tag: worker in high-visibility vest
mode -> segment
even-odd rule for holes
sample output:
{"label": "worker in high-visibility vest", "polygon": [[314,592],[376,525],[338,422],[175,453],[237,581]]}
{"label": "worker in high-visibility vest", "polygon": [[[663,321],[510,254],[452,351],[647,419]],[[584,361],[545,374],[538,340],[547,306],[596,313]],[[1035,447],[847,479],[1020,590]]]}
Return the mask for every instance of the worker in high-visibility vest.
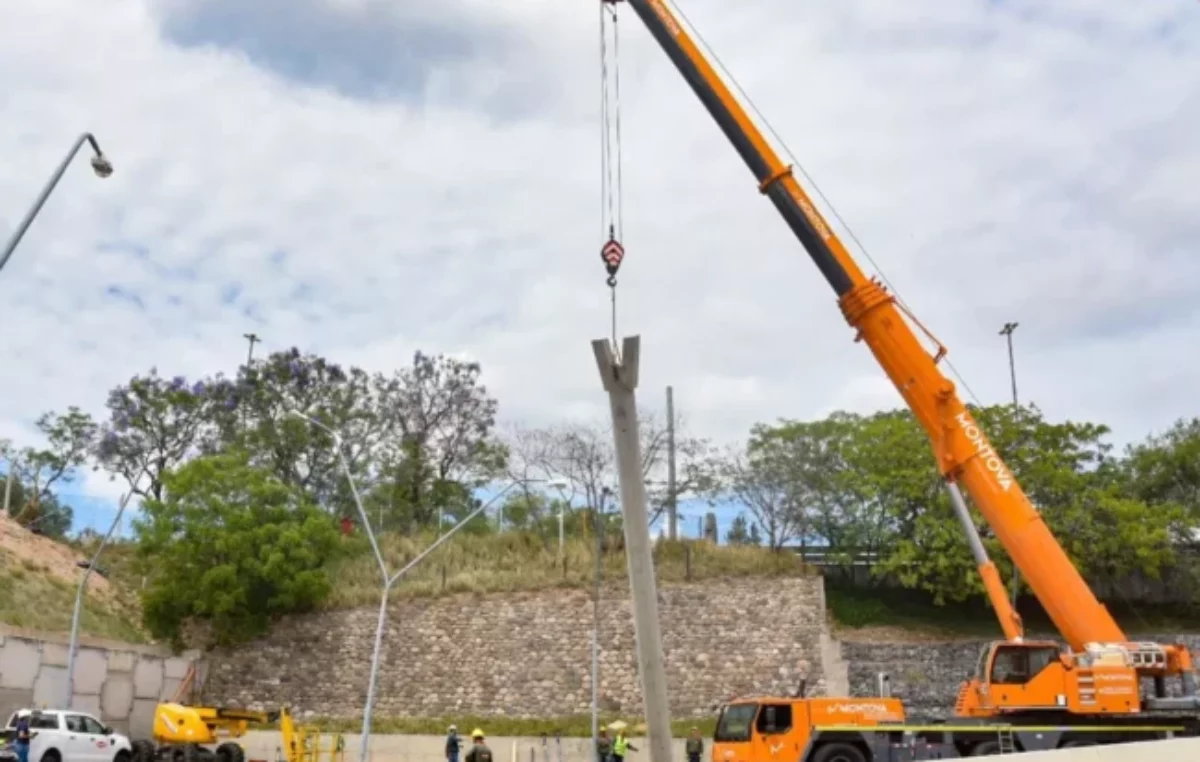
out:
{"label": "worker in high-visibility vest", "polygon": [[614,762],[623,762],[628,750],[637,751],[639,750],[631,744],[630,744],[626,736],[624,728],[620,728],[616,733],[613,744],[612,758]]}

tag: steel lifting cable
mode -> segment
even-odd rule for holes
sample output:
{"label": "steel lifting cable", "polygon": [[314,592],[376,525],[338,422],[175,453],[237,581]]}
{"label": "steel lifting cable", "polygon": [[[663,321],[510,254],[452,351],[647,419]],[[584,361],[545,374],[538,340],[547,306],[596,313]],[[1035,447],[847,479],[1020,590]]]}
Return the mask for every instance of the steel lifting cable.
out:
{"label": "steel lifting cable", "polygon": [[[601,235],[607,237],[599,252],[607,273],[606,283],[610,290],[612,338],[614,353],[618,346],[616,289],[618,272],[625,255],[623,243],[621,145],[619,54],[619,38],[614,0],[600,0],[600,13],[601,129]],[[610,28],[612,41],[611,68],[608,41]]]}

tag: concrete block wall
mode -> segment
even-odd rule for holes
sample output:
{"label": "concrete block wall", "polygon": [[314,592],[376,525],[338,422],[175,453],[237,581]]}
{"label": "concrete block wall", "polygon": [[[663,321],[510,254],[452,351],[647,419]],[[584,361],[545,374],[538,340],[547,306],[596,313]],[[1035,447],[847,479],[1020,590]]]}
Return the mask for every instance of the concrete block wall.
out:
{"label": "concrete block wall", "polygon": [[[75,663],[72,708],[87,712],[135,738],[150,737],[154,706],[161,700],[172,698],[198,654],[174,655],[166,648],[81,637]],[[42,633],[0,626],[0,722],[5,722],[13,710],[25,707],[61,707],[65,701],[69,639],[66,634]]]}

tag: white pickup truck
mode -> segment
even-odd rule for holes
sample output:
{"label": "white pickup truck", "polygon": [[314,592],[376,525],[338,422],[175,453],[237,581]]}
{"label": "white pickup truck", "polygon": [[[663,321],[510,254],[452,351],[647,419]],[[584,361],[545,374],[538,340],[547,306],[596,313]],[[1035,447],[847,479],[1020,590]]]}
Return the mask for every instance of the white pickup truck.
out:
{"label": "white pickup truck", "polygon": [[[130,762],[132,754],[131,743],[128,737],[117,733],[87,713],[69,710],[43,709],[29,717],[30,730],[33,735],[30,745],[29,762]],[[5,728],[5,737],[11,741],[15,734],[18,716],[32,710],[19,710],[10,717]]]}

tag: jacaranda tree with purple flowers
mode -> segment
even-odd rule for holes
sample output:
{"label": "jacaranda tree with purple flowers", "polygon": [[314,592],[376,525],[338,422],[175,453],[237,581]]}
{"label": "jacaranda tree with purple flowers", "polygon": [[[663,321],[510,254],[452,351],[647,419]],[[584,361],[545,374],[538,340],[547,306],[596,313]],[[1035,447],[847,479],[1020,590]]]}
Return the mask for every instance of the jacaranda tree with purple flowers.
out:
{"label": "jacaranda tree with purple flowers", "polygon": [[376,387],[380,395],[380,413],[390,432],[380,462],[380,479],[369,497],[375,508],[393,516],[393,525],[404,528],[432,524],[440,508],[448,516],[456,516],[467,507],[474,488],[493,480],[503,472],[508,451],[493,435],[498,404],[481,381],[480,364],[441,355],[431,355],[416,351],[411,365],[394,373],[390,378],[377,377]]}
{"label": "jacaranda tree with purple flowers", "polygon": [[250,453],[251,463],[272,473],[283,482],[306,491],[315,502],[335,514],[352,515],[353,504],[339,466],[331,438],[324,431],[288,414],[294,410],[308,415],[340,433],[346,458],[356,476],[367,478],[393,427],[380,412],[379,395],[371,377],[358,367],[346,369],[316,354],[304,354],[295,348],[277,352],[240,369],[236,380],[214,382],[212,415],[221,449],[235,447]]}
{"label": "jacaranda tree with purple flowers", "polygon": [[109,420],[103,425],[95,449],[97,464],[114,476],[123,478],[134,493],[146,498],[161,499],[165,474],[201,452],[203,445],[216,431],[211,424],[213,401],[205,382],[190,381],[182,376],[163,378],[153,367],[146,375],[133,377],[129,382],[112,390],[108,397]]}

